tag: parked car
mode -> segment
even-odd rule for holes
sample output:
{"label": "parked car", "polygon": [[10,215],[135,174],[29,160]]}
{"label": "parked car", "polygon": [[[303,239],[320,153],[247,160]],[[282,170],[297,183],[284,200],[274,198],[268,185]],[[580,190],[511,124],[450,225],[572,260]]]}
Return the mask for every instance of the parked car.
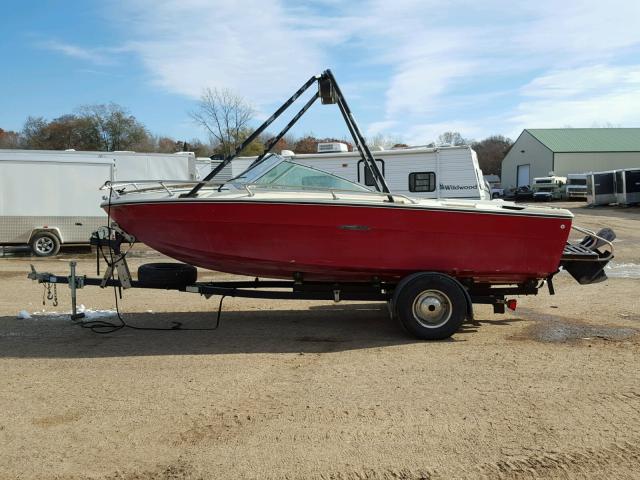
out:
{"label": "parked car", "polygon": [[498,185],[494,185],[491,189],[491,197],[492,199],[501,198],[505,196],[505,190]]}
{"label": "parked car", "polygon": [[519,201],[529,200],[533,200],[533,192],[530,187],[531,186],[525,185],[527,186],[521,186],[516,188],[512,188],[505,192],[505,198],[507,199]]}

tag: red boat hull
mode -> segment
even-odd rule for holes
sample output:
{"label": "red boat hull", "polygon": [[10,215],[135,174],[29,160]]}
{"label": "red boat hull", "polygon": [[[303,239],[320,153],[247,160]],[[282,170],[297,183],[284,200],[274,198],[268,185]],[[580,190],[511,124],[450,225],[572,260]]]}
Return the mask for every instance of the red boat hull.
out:
{"label": "red boat hull", "polygon": [[436,271],[489,283],[515,283],[544,278],[556,271],[571,227],[571,218],[557,216],[521,215],[420,208],[240,201],[180,202],[113,204],[110,209],[111,217],[125,230],[147,245],[177,260],[211,270],[261,277],[292,278],[298,271],[307,280],[330,281],[369,281],[375,277],[392,282],[416,271]]}

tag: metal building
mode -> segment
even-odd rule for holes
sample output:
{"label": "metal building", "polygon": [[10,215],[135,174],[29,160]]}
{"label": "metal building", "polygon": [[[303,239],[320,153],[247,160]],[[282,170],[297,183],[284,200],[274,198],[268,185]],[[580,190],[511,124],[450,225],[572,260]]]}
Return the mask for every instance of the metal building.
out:
{"label": "metal building", "polygon": [[564,128],[560,129],[524,129],[503,160],[501,175],[503,188],[531,185],[533,178],[548,176],[550,171],[559,177],[574,173],[578,173],[640,167],[640,128]]}

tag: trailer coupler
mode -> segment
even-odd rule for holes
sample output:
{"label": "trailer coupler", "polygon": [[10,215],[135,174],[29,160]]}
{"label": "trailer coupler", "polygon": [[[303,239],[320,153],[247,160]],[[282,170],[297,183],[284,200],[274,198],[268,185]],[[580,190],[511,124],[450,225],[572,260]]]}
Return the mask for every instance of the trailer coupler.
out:
{"label": "trailer coupler", "polygon": [[53,284],[55,286],[59,283],[67,283],[71,291],[71,303],[72,305],[71,320],[77,320],[85,317],[85,314],[77,311],[77,289],[82,289],[85,285],[86,276],[78,276],[76,273],[77,262],[71,260],[70,265],[70,275],[66,277],[62,277],[62,282],[61,281],[61,277],[50,273],[38,273],[32,263],[30,266],[32,271],[27,275],[29,279],[36,281],[41,284],[49,285]]}

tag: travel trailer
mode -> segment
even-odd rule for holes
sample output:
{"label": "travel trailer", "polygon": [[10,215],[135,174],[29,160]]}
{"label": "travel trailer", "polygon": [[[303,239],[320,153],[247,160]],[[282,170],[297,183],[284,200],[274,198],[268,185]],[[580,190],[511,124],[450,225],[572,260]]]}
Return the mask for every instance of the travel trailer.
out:
{"label": "travel trailer", "polygon": [[[391,191],[409,196],[427,198],[451,198],[490,199],[491,195],[478,164],[476,153],[468,146],[455,147],[425,148],[409,148],[373,151],[373,156]],[[293,155],[291,159],[297,163],[310,166],[367,186],[374,186],[374,179],[357,152],[342,152],[338,153],[326,153]]]}
{"label": "travel trailer", "polygon": [[[476,152],[467,146],[455,147],[421,148],[408,148],[372,151],[375,160],[391,191],[413,197],[430,198],[491,199],[490,189],[484,181],[482,171],[479,167]],[[373,176],[357,152],[344,152],[335,147],[326,153],[298,154],[285,150],[281,154],[299,164],[310,166],[330,173],[348,180],[370,187],[375,184]],[[216,178],[224,180],[238,176],[249,167],[256,157],[240,157],[224,168]]]}

